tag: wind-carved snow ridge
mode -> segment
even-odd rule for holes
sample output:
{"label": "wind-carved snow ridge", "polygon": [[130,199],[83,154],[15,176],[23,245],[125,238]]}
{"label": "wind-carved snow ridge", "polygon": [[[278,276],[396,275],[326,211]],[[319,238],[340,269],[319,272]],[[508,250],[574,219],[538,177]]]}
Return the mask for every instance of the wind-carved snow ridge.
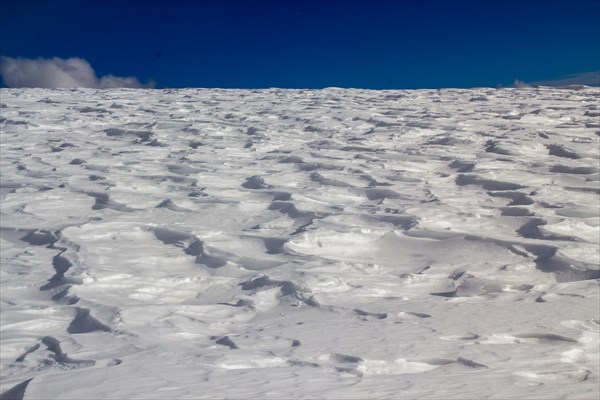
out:
{"label": "wind-carved snow ridge", "polygon": [[193,398],[597,398],[599,385],[600,129],[600,93],[597,89],[565,90],[543,88],[397,91],[343,90],[184,90],[1,89],[0,103],[1,387],[2,399]]}

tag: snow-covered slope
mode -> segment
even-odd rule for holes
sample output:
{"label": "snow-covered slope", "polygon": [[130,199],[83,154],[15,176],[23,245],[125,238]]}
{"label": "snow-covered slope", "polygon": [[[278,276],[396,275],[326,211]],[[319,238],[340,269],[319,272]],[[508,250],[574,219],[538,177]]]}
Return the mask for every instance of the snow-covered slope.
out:
{"label": "snow-covered slope", "polygon": [[599,395],[599,186],[600,92],[596,89],[566,90],[543,89],[380,91],[354,90],[75,90],[1,89],[1,390],[7,398],[41,399],[354,398],[551,398],[592,399]]}

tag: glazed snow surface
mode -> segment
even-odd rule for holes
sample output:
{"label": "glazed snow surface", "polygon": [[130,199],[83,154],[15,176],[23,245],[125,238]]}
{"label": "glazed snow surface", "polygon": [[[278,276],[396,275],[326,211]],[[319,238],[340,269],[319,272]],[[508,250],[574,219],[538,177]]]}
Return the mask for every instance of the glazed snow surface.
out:
{"label": "glazed snow surface", "polygon": [[74,90],[1,89],[1,372],[3,397],[28,399],[371,398],[550,398],[591,399],[599,395],[599,90],[501,89],[392,91],[332,90]]}

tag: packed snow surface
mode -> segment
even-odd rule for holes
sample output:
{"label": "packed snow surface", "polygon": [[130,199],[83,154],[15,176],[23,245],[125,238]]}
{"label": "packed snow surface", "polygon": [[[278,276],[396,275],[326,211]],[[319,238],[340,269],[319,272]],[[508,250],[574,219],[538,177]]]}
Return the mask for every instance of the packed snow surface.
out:
{"label": "packed snow surface", "polygon": [[1,89],[1,391],[6,399],[239,399],[328,398],[593,399],[599,396],[599,186],[600,92],[596,89],[497,89],[390,91],[332,90],[74,90]]}

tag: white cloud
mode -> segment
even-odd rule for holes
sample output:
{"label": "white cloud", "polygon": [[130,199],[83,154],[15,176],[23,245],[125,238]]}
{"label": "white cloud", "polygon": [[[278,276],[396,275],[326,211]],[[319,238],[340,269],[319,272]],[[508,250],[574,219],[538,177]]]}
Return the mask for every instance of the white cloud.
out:
{"label": "white cloud", "polygon": [[513,87],[518,88],[529,88],[533,87],[531,85],[518,79],[514,81],[513,86]]}
{"label": "white cloud", "polygon": [[73,87],[100,88],[111,88],[120,87],[135,88],[154,87],[154,83],[143,84],[133,77],[118,77],[109,75],[98,78],[90,63],[80,58],[73,58],[63,59],[59,58],[45,59],[41,58],[35,59],[0,57],[0,70],[4,83],[8,87],[66,88]]}
{"label": "white cloud", "polygon": [[555,87],[574,85],[600,86],[600,71],[592,71],[594,72],[589,72],[572,75],[560,79],[549,81],[537,81],[532,83],[537,85],[548,86],[557,86]]}
{"label": "white cloud", "polygon": [[580,85],[589,86],[600,86],[600,71],[592,71],[594,72],[589,72],[571,75],[559,79],[553,80],[525,82],[519,80],[515,80],[512,86],[516,88],[522,88],[544,86],[559,87],[576,86]]}

